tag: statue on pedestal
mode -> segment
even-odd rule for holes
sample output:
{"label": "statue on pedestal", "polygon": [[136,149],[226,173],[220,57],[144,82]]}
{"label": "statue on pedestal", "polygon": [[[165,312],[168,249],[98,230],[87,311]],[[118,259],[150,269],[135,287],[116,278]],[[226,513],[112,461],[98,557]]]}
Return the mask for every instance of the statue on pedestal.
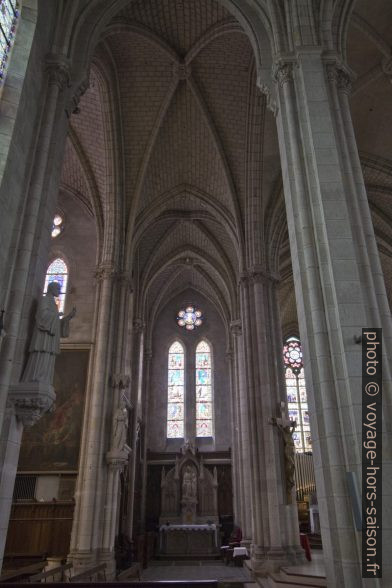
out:
{"label": "statue on pedestal", "polygon": [[281,418],[271,418],[270,422],[277,426],[282,435],[284,446],[284,460],[285,468],[286,488],[287,500],[288,504],[292,504],[292,499],[291,492],[295,484],[294,476],[295,472],[295,461],[294,457],[295,451],[295,447],[292,435],[297,425],[296,421],[292,421],[285,418],[284,410],[285,408],[285,402],[280,402]]}
{"label": "statue on pedestal", "polygon": [[38,382],[52,385],[53,381],[55,358],[60,352],[60,337],[69,337],[69,323],[76,313],[75,306],[69,314],[61,318],[56,304],[55,297],[59,297],[61,291],[61,287],[59,283],[54,281],[49,284],[46,295],[41,297],[36,314],[34,330],[29,348],[29,357],[22,378],[22,382]]}

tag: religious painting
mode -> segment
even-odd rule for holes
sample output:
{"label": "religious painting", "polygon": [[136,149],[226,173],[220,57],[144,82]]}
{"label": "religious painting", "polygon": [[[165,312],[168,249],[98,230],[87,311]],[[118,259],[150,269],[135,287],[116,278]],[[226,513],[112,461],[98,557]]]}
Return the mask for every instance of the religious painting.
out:
{"label": "religious painting", "polygon": [[56,359],[54,379],[54,386],[56,393],[56,399],[54,411],[50,413],[46,413],[33,427],[25,429],[23,435],[18,470],[23,471],[74,471],[78,469],[78,463],[84,408],[86,383],[89,357],[89,350],[63,350]]}

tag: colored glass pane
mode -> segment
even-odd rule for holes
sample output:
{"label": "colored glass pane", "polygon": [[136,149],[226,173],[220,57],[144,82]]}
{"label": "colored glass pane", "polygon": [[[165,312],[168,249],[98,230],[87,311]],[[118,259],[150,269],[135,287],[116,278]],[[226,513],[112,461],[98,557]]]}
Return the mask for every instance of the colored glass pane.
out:
{"label": "colored glass pane", "polygon": [[62,215],[56,214],[53,220],[52,227],[51,235],[53,239],[54,238],[57,237],[63,230],[64,227]]}
{"label": "colored glass pane", "polygon": [[0,0],[0,85],[4,82],[6,71],[8,65],[10,52],[14,41],[17,24],[19,16],[19,2],[12,0]]}
{"label": "colored glass pane", "polygon": [[44,289],[44,293],[46,294],[48,286],[50,283],[55,281],[59,283],[61,287],[61,291],[60,296],[56,299],[56,303],[58,307],[60,313],[64,313],[65,299],[67,290],[68,276],[68,271],[67,267],[65,263],[61,258],[57,258],[50,264],[47,270]]}
{"label": "colored glass pane", "polygon": [[167,438],[182,438],[184,435],[184,402],[185,398],[184,391],[184,350],[182,345],[177,341],[172,344],[169,350],[168,357],[168,380],[167,425]]}
{"label": "colored glass pane", "polygon": [[197,420],[196,425],[196,436],[199,437],[211,437],[213,436],[212,425],[212,421],[210,420]]}
{"label": "colored glass pane", "polygon": [[202,318],[202,312],[194,306],[189,306],[179,311],[177,317],[177,322],[179,326],[184,327],[188,330],[193,330],[197,327],[201,325],[203,321]]}
{"label": "colored glass pane", "polygon": [[292,337],[287,340],[283,350],[283,357],[285,369],[286,383],[286,389],[288,408],[288,415],[290,420],[296,421],[297,425],[293,435],[293,440],[297,452],[307,452],[312,450],[311,444],[310,425],[310,421],[308,408],[302,356],[302,351],[300,341],[296,338]]}
{"label": "colored glass pane", "polygon": [[196,437],[209,437],[213,436],[213,414],[212,391],[212,365],[211,350],[209,344],[205,341],[201,341],[196,348],[196,359],[195,363],[196,367],[195,373],[196,387]]}

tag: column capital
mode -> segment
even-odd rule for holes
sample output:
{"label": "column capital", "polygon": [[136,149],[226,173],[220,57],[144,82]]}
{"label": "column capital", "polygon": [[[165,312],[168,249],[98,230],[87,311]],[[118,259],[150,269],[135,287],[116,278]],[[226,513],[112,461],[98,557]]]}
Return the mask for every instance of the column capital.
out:
{"label": "column capital", "polygon": [[262,267],[258,266],[254,266],[249,272],[249,279],[252,284],[259,283],[267,284],[276,283],[280,283],[280,276],[277,274],[268,271]]}
{"label": "column capital", "polygon": [[70,85],[70,71],[69,62],[65,56],[53,54],[48,54],[45,61],[45,72],[47,73],[50,85],[57,85],[60,91],[62,91]]}
{"label": "column capital", "polygon": [[144,321],[140,318],[136,318],[133,322],[133,328],[135,333],[140,333],[144,330],[145,326],[145,325]]}
{"label": "column capital", "polygon": [[277,61],[273,66],[273,79],[277,82],[280,87],[283,87],[285,84],[293,81],[293,75],[294,65],[293,61]]}
{"label": "column capital", "polygon": [[241,319],[239,319],[232,321],[230,324],[230,328],[231,332],[234,337],[241,336],[242,334],[242,323]]}
{"label": "column capital", "polygon": [[350,94],[352,89],[352,77],[347,70],[340,65],[336,63],[327,63],[326,68],[327,78],[330,83],[336,84],[338,90],[343,93]]}
{"label": "column capital", "polygon": [[97,281],[101,281],[109,279],[113,279],[116,275],[116,269],[114,264],[109,262],[99,264],[96,268],[95,277]]}

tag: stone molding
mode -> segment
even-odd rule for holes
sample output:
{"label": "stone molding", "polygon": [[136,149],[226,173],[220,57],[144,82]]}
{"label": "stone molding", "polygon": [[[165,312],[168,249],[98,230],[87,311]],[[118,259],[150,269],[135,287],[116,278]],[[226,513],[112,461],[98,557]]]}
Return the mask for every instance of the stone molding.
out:
{"label": "stone molding", "polygon": [[131,448],[125,445],[123,450],[115,449],[110,450],[106,455],[106,462],[110,469],[117,471],[121,471],[126,465],[128,461],[129,455],[131,452]]}
{"label": "stone molding", "polygon": [[131,272],[127,271],[121,271],[123,272],[118,272],[116,276],[120,284],[124,286],[128,289],[130,293],[133,292],[133,287],[132,276]]}
{"label": "stone molding", "polygon": [[145,325],[144,321],[140,318],[136,318],[133,322],[133,328],[135,333],[137,334],[141,333],[144,329],[145,327]]}
{"label": "stone molding", "polygon": [[71,114],[79,114],[80,110],[78,105],[82,96],[87,90],[89,87],[89,80],[87,79],[80,84],[76,89],[71,97],[69,101],[69,106],[66,110],[67,115],[69,118]]}
{"label": "stone molding", "polygon": [[242,335],[242,323],[241,319],[237,319],[239,320],[232,321],[230,324],[230,328],[232,335],[236,337]]}
{"label": "stone molding", "polygon": [[53,387],[47,383],[35,382],[22,382],[15,385],[11,386],[8,398],[9,402],[13,405],[17,419],[26,427],[32,426],[41,418],[43,414],[50,410],[53,406],[56,398],[56,395]]}
{"label": "stone molding", "polygon": [[121,390],[124,390],[128,388],[130,384],[130,376],[126,374],[118,373],[116,374],[112,374],[110,377],[110,386],[113,388],[117,388]]}

